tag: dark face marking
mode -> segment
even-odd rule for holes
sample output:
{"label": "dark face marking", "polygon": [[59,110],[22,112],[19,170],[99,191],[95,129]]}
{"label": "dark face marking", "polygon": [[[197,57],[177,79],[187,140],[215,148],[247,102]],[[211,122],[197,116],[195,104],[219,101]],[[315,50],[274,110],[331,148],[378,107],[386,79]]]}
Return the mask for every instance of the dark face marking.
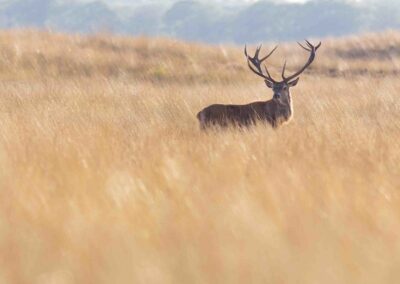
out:
{"label": "dark face marking", "polygon": [[274,95],[273,96],[274,99],[279,99],[281,100],[290,102],[290,95],[289,88],[295,86],[300,78],[298,78],[290,82],[286,82],[286,81],[274,83],[265,80],[266,85],[273,90]]}
{"label": "dark face marking", "polygon": [[289,95],[289,87],[287,83],[283,82],[279,83],[273,84],[272,89],[274,94],[273,97],[275,99],[287,99]]}

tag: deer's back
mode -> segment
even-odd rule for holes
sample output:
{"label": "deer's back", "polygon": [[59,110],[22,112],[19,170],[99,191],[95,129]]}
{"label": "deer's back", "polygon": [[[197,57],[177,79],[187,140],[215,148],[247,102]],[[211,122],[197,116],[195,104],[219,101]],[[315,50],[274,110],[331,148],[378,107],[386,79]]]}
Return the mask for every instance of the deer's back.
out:
{"label": "deer's back", "polygon": [[234,124],[242,126],[247,126],[256,122],[256,120],[266,120],[271,123],[274,115],[271,113],[274,108],[274,104],[272,100],[267,102],[255,102],[250,104],[244,105],[228,105],[216,104],[208,106],[198,113],[197,117],[203,127],[207,125],[213,124],[221,126],[226,126],[230,124]]}

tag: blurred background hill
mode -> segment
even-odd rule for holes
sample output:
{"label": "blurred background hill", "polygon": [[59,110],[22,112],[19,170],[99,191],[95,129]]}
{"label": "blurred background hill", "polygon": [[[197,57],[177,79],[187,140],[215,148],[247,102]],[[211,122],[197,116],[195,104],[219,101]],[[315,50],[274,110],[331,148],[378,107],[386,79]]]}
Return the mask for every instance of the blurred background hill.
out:
{"label": "blurred background hill", "polygon": [[206,0],[180,0],[100,1],[30,0],[2,0],[0,4],[0,28],[6,28],[35,27],[64,32],[83,33],[109,32],[128,35],[168,36],[186,40],[213,43],[239,43],[277,40],[282,41],[298,40],[307,37],[317,37],[338,36],[400,28],[400,4],[398,0],[365,0],[361,1],[339,0],[314,0],[302,2],[291,2],[266,0],[260,1],[248,1],[232,0],[228,1]]}

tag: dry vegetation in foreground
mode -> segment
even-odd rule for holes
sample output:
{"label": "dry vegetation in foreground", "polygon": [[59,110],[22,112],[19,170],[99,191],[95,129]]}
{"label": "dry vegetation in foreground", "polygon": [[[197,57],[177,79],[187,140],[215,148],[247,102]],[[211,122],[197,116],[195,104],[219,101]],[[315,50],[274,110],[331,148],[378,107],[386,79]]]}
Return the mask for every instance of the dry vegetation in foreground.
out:
{"label": "dry vegetation in foreground", "polygon": [[[235,130],[200,132],[195,117],[196,112],[209,103],[242,103],[270,98],[271,94],[259,79],[247,71],[241,48],[232,46],[206,46],[161,39],[132,39],[106,36],[82,37],[27,31],[0,32],[0,283],[396,283],[400,281],[400,107],[399,98],[400,34],[395,32],[338,40],[326,40],[313,67],[293,90],[296,117],[290,124],[275,131],[263,125],[244,131]],[[301,64],[306,56],[293,44],[286,44],[271,60],[277,74],[285,56],[293,69]]]}

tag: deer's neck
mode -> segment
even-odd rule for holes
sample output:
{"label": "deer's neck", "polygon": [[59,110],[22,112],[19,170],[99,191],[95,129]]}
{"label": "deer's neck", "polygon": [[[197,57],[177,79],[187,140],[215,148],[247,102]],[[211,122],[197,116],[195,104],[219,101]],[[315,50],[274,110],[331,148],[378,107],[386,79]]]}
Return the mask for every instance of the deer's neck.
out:
{"label": "deer's neck", "polygon": [[293,106],[292,99],[290,91],[289,90],[287,96],[285,96],[280,99],[279,98],[279,103],[289,110],[291,111],[289,112],[293,112]]}
{"label": "deer's neck", "polygon": [[288,104],[291,116],[293,115],[293,104],[291,94],[289,90],[288,93]]}
{"label": "deer's neck", "polygon": [[283,117],[285,121],[286,120],[287,121],[291,119],[293,115],[293,107],[292,98],[290,92],[288,92],[287,96],[282,97],[278,102],[278,107],[276,110],[279,114],[279,116]]}

